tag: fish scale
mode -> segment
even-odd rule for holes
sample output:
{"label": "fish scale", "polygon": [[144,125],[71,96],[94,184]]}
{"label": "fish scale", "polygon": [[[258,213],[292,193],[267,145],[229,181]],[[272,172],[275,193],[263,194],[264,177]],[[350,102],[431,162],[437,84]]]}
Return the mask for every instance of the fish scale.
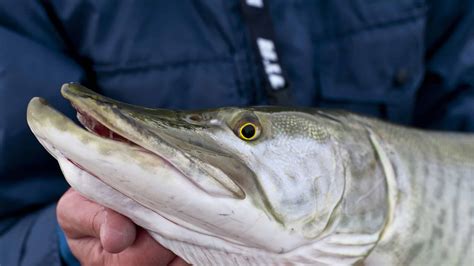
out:
{"label": "fish scale", "polygon": [[472,265],[474,258],[473,236],[474,218],[472,211],[474,207],[474,143],[472,135],[447,133],[423,132],[406,128],[390,127],[371,121],[382,138],[386,149],[397,173],[397,182],[399,186],[399,199],[392,230],[400,232],[392,239],[382,240],[369,258],[380,256],[396,265]]}

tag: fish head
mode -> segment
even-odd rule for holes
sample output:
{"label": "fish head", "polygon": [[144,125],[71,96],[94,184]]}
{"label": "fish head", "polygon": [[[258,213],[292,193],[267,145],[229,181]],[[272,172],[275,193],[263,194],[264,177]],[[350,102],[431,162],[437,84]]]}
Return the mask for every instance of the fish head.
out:
{"label": "fish head", "polygon": [[[28,110],[28,123],[38,139],[59,162],[71,185],[89,197],[132,218],[145,228],[166,238],[202,246],[222,248],[222,242],[230,250],[246,248],[265,250],[269,252],[284,253],[305,245],[324,235],[333,223],[344,194],[346,173],[346,154],[339,141],[340,123],[328,116],[297,111],[288,108],[262,107],[239,108],[235,107],[190,111],[144,108],[126,104],[107,98],[76,84],[65,84],[62,89],[63,96],[68,99],[77,111],[79,120],[88,131],[81,128],[49,106],[44,100],[36,98],[31,101]],[[79,176],[93,176],[119,195],[106,199],[100,186],[88,186]],[[172,224],[175,231],[163,232],[166,223]]]}

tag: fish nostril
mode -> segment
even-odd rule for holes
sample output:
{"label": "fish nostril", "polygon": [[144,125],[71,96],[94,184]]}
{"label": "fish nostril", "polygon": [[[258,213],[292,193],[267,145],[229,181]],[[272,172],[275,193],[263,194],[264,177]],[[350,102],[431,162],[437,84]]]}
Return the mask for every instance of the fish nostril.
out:
{"label": "fish nostril", "polygon": [[188,116],[188,119],[192,121],[199,122],[201,122],[203,119],[201,115],[196,114],[192,114]]}

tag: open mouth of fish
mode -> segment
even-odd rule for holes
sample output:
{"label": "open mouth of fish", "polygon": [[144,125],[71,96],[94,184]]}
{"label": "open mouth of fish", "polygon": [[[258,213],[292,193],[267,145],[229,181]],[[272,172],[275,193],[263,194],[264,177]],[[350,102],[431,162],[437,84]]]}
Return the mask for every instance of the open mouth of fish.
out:
{"label": "open mouth of fish", "polygon": [[[137,150],[151,154],[158,157],[157,159],[159,159],[172,165],[171,163],[164,158],[157,155],[143,147],[135,143],[119,134],[103,124],[85,111],[81,109],[74,105],[72,105],[75,109],[77,113],[77,118],[82,126],[87,130],[92,133],[102,138],[115,141],[124,143],[131,146]],[[96,176],[91,172],[85,167],[84,167],[77,162],[67,157],[68,160],[82,170],[87,172],[90,174]],[[178,171],[178,168],[173,167]]]}
{"label": "open mouth of fish", "polygon": [[[86,138],[90,138],[104,147],[117,147],[118,142],[122,148],[127,148],[135,153],[137,152],[146,153],[154,157],[157,163],[171,167],[198,187],[215,196],[244,198],[244,193],[231,178],[219,168],[207,163],[203,163],[199,158],[188,154],[198,148],[203,149],[192,144],[186,143],[190,139],[181,139],[173,135],[173,127],[180,123],[177,117],[182,115],[178,112],[163,110],[153,110],[120,103],[97,94],[83,87],[72,84],[65,84],[62,89],[63,96],[70,101],[77,112],[77,118],[85,129],[95,136],[85,135],[85,130],[68,119],[48,105],[46,101],[40,98],[36,98],[31,101],[28,112],[30,125],[35,134],[41,138],[41,134],[36,133],[44,129],[40,125],[45,123],[40,120],[50,119],[56,128],[60,128],[62,124],[72,129],[73,134],[80,135]],[[96,175],[88,166],[69,156],[63,156],[83,170],[91,174]],[[152,122],[152,128],[148,127]]]}
{"label": "open mouth of fish", "polygon": [[[238,234],[230,230],[216,229],[212,224],[202,221],[201,213],[213,213],[223,218],[229,213],[248,212],[248,205],[243,190],[225,173],[218,168],[188,153],[197,150],[200,154],[206,152],[203,148],[179,139],[172,130],[166,132],[168,124],[171,128],[180,122],[176,118],[179,114],[164,109],[165,115],[161,115],[160,111],[136,107],[116,102],[76,85],[67,84],[62,87],[62,95],[68,99],[76,110],[81,127],[53,108],[43,98],[34,98],[29,104],[27,114],[28,124],[42,145],[57,159],[66,178],[71,186],[89,198],[129,216],[138,224],[156,233],[155,238],[165,236],[169,239],[178,239],[183,242],[213,243],[226,246],[230,242],[240,244],[232,235]],[[249,214],[249,219],[261,219],[262,213],[257,211],[254,218]],[[150,127],[143,123],[153,123]],[[216,199],[222,199],[217,204]],[[149,116],[154,119],[145,118]]]}
{"label": "open mouth of fish", "polygon": [[100,122],[84,110],[82,110],[73,105],[73,106],[77,112],[77,117],[80,122],[84,128],[93,133],[101,137],[109,139],[116,141],[122,142],[142,148],[143,151],[148,151],[148,150],[139,145],[134,143],[128,139],[115,132]]}

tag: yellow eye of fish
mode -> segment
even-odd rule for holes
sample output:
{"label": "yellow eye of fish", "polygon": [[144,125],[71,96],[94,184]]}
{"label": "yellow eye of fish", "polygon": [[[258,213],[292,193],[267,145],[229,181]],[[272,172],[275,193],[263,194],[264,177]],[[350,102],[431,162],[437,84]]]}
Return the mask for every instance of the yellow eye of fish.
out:
{"label": "yellow eye of fish", "polygon": [[256,125],[252,123],[248,122],[241,125],[238,132],[241,139],[246,140],[248,141],[253,140],[259,135],[259,131]]}

